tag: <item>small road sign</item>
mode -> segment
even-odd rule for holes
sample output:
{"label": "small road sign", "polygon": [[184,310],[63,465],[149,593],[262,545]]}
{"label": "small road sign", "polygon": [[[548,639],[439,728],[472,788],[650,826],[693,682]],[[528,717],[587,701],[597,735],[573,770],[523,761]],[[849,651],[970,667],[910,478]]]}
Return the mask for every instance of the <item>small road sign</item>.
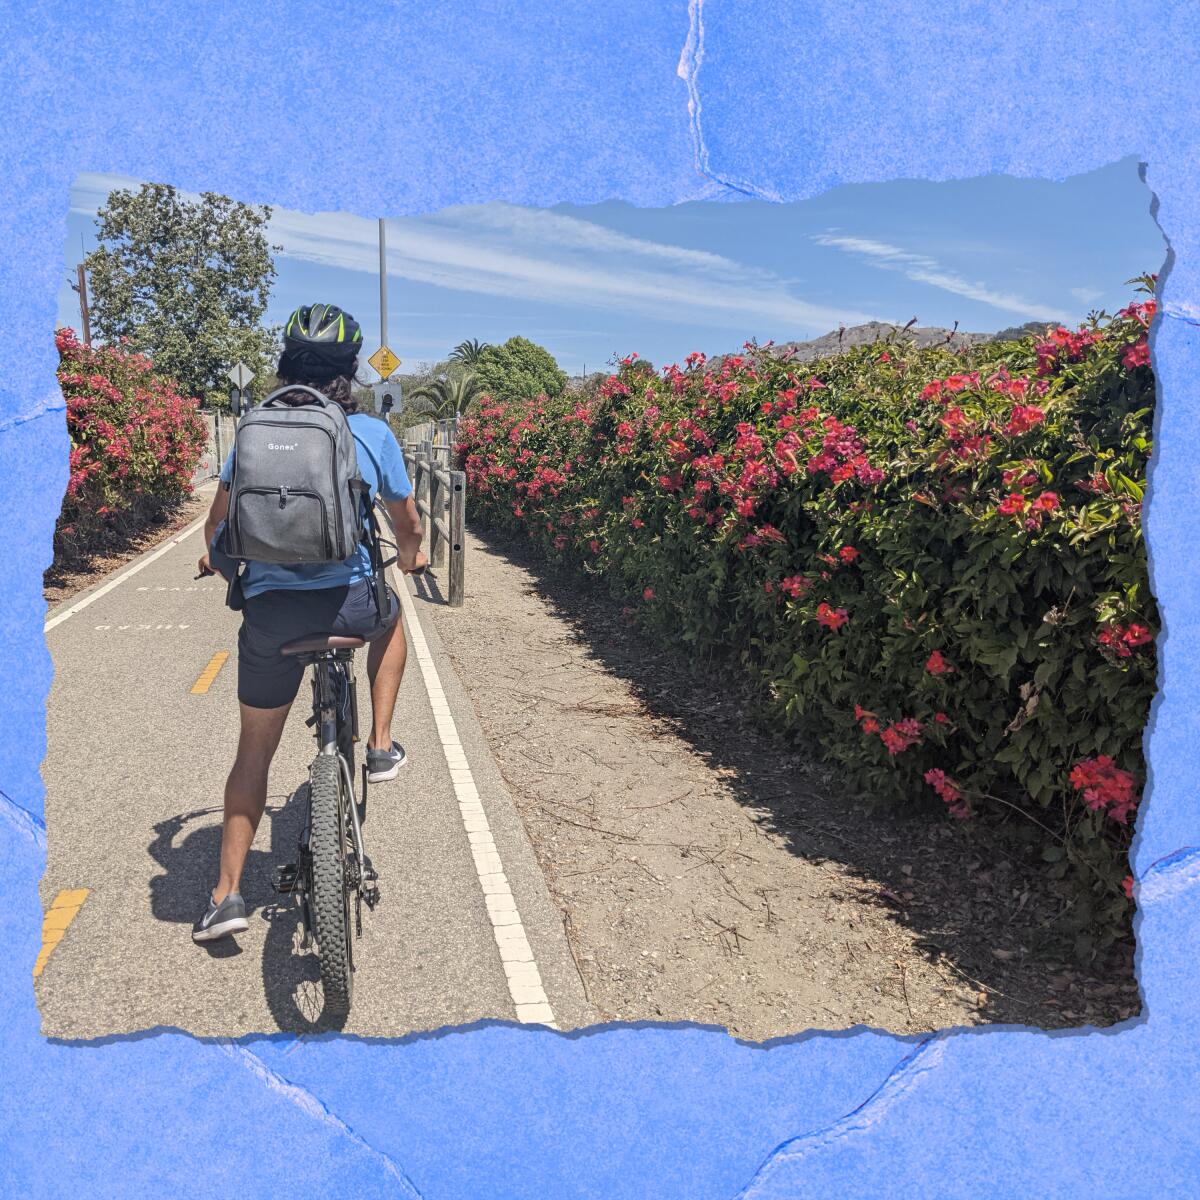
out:
{"label": "small road sign", "polygon": [[392,353],[386,346],[383,346],[371,356],[368,361],[384,380],[388,379],[400,364],[401,360]]}
{"label": "small road sign", "polygon": [[245,363],[239,360],[237,364],[229,370],[228,377],[239,390],[244,390],[254,377],[253,373]]}

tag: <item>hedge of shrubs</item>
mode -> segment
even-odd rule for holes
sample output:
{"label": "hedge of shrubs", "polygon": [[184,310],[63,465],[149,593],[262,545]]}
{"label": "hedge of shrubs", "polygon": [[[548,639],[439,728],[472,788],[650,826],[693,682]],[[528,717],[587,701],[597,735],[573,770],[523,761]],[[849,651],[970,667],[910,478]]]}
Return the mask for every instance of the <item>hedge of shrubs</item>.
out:
{"label": "hedge of shrubs", "polygon": [[1144,776],[1142,735],[1155,685],[1157,612],[1149,587],[1140,517],[1155,398],[1146,337],[1155,302],[1149,299],[1081,326],[955,352],[896,341],[805,364],[757,344],[711,365],[698,353],[661,371],[631,354],[593,395],[504,404],[489,401],[460,428],[458,447],[476,517],[539,542],[550,556],[602,576],[630,600],[630,616],[707,662],[736,660],[759,685],[769,718],[798,741],[817,746],[862,797],[940,804],[954,820],[1001,812],[1034,843],[1050,875],[1078,883],[1072,914],[1082,950],[1127,928],[1131,890],[1126,855]]}
{"label": "hedge of shrubs", "polygon": [[172,381],[154,373],[151,361],[120,346],[89,348],[80,343],[71,329],[63,328],[55,335],[60,357],[58,376],[67,405],[67,423],[71,441],[70,477],[55,535],[55,561],[70,561],[103,547],[115,534],[129,534],[192,492],[192,475],[205,447],[207,433],[195,399],[183,396]]}

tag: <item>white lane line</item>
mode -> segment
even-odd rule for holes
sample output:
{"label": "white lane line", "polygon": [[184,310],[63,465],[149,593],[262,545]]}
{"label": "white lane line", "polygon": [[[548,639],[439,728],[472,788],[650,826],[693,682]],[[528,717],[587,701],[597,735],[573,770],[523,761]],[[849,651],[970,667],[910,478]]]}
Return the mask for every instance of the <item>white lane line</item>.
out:
{"label": "white lane line", "polygon": [[184,530],[152,553],[139,561],[130,568],[48,620],[43,627],[45,633],[84,609],[93,602],[114,589],[179,544],[197,530],[203,527],[208,515],[199,518]]}
{"label": "white lane line", "polygon": [[448,702],[422,630],[406,577],[397,574],[394,578],[403,608],[411,645],[417,657],[460,810],[461,816],[518,1022],[557,1026],[546,992],[484,810]]}

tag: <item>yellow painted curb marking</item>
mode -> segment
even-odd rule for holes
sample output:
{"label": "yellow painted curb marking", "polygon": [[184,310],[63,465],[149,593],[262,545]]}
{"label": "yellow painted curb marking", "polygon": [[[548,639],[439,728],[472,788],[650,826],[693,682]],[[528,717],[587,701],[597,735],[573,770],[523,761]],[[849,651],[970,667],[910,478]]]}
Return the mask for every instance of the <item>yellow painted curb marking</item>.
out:
{"label": "yellow painted curb marking", "polygon": [[229,652],[223,651],[215,654],[190,690],[191,694],[205,694],[211,686],[224,663],[229,656]]}
{"label": "yellow painted curb marking", "polygon": [[66,930],[78,912],[91,889],[77,889],[60,891],[44,916],[42,940],[42,947],[34,966],[33,973],[35,978],[40,975],[54,948],[62,939]]}

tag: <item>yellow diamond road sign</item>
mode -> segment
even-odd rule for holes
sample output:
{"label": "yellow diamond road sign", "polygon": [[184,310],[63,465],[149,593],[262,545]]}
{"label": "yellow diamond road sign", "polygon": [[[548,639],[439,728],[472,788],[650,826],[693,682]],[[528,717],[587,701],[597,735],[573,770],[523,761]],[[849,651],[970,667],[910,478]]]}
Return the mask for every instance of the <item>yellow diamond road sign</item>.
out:
{"label": "yellow diamond road sign", "polygon": [[400,360],[384,345],[368,359],[369,363],[385,381],[393,373],[400,364]]}

